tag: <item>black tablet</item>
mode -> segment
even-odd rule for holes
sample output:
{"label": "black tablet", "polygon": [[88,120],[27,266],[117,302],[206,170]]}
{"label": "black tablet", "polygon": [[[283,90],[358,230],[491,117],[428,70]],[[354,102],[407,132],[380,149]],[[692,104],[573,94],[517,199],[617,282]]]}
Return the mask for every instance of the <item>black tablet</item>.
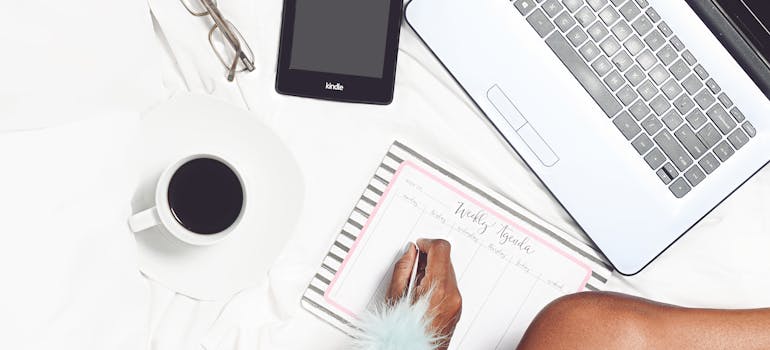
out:
{"label": "black tablet", "polygon": [[341,101],[380,104],[388,104],[392,102],[403,0],[284,0],[284,4],[276,86],[277,91],[284,94]]}

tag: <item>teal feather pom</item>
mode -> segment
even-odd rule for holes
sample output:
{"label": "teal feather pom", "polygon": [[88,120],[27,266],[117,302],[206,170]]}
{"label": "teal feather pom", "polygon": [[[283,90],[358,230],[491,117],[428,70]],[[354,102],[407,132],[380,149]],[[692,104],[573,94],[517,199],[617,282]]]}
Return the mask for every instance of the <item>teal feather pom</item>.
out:
{"label": "teal feather pom", "polygon": [[360,330],[354,335],[353,348],[359,350],[436,350],[442,339],[430,330],[430,326],[432,319],[428,314],[428,302],[429,298],[424,296],[413,303],[408,302],[408,298],[402,298],[394,304],[385,302],[362,316],[358,325]]}

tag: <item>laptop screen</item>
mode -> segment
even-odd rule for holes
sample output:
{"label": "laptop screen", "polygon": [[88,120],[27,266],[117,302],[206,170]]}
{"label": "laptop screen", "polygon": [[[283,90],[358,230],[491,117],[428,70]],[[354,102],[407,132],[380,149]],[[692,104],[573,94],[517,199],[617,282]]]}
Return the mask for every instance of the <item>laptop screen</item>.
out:
{"label": "laptop screen", "polygon": [[755,49],[764,59],[766,63],[770,62],[770,1],[766,0],[714,0],[724,11],[733,23],[742,33],[747,40],[753,45]]}

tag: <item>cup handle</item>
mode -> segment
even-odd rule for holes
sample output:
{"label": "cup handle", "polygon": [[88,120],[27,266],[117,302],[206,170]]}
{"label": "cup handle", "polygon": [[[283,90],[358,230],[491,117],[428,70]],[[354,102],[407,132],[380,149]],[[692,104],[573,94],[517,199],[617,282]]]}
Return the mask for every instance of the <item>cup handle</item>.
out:
{"label": "cup handle", "polygon": [[160,224],[160,219],[158,215],[156,207],[152,207],[133,215],[129,218],[128,223],[130,230],[134,233],[140,232]]}

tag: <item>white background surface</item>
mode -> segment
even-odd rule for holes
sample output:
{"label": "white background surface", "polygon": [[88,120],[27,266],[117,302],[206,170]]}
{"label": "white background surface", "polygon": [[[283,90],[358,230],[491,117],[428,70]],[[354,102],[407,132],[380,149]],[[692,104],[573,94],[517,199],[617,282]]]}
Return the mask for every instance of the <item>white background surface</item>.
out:
{"label": "white background surface", "polygon": [[[238,27],[256,54],[257,70],[228,83],[224,71],[208,45],[209,19],[190,16],[177,0],[149,0],[153,18],[144,2],[102,3],[94,0],[78,0],[56,8],[34,1],[12,4],[5,25],[14,28],[34,19],[23,36],[20,31],[2,33],[12,47],[0,62],[4,74],[0,87],[0,159],[7,160],[0,171],[0,231],[5,242],[0,252],[5,287],[0,292],[3,311],[0,321],[6,348],[48,348],[46,341],[67,348],[104,348],[199,349],[202,343],[207,349],[335,349],[343,347],[346,338],[300,308],[298,299],[391,141],[397,138],[452,165],[565,230],[577,234],[576,226],[481,116],[406,25],[402,29],[394,104],[385,107],[333,103],[277,95],[273,89],[282,1],[274,0],[219,0],[221,11]],[[125,226],[134,178],[116,159],[130,137],[140,114],[174,93],[186,91],[208,94],[233,105],[251,109],[255,118],[274,130],[299,160],[306,188],[303,212],[297,215],[297,228],[269,274],[269,279],[237,295],[232,301],[200,302],[176,293],[151,280],[145,289],[135,269],[135,247]],[[770,217],[770,175],[765,168],[643,272],[631,278],[613,278],[610,289],[689,306],[726,307],[770,306]],[[111,172],[93,164],[115,164]],[[94,133],[124,137],[85,137]],[[111,251],[109,256],[85,253]],[[98,325],[109,331],[92,331]]]}

